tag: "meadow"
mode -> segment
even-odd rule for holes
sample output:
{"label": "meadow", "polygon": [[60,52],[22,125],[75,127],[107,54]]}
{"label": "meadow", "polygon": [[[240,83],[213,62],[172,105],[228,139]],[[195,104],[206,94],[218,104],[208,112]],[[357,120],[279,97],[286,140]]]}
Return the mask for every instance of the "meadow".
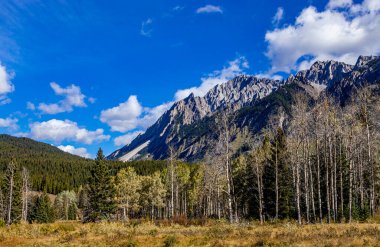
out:
{"label": "meadow", "polygon": [[197,225],[186,225],[174,224],[164,221],[154,223],[147,221],[135,221],[127,223],[115,222],[108,222],[84,224],[74,221],[68,222],[59,222],[48,224],[17,224],[0,228],[0,246],[131,246],[251,246],[380,246],[380,223],[327,224],[320,224],[300,225],[290,222],[260,225],[256,222],[249,222],[237,224],[229,224],[225,222],[213,221],[201,222]]}

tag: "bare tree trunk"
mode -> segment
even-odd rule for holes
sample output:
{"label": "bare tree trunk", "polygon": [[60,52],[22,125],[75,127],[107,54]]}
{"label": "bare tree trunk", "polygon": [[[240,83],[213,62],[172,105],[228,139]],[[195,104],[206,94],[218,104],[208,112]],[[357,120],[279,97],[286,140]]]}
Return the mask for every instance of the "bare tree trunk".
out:
{"label": "bare tree trunk", "polygon": [[259,211],[260,223],[263,224],[263,197],[262,190],[263,192],[262,184],[261,173],[259,168],[259,164],[257,160],[257,157],[255,157],[256,159],[255,165],[256,169],[256,174],[258,190],[259,202]]}
{"label": "bare tree trunk", "polygon": [[336,216],[335,207],[335,203],[334,186],[334,178],[333,161],[332,144],[331,137],[329,136],[328,140],[329,144],[328,142],[329,147],[330,169],[331,174],[330,175],[330,187],[331,203],[333,214],[333,219],[335,223]]}
{"label": "bare tree trunk", "polygon": [[316,222],[316,211],[315,206],[314,189],[314,184],[313,173],[311,163],[310,150],[310,146],[309,139],[307,139],[307,143],[308,149],[307,147],[308,153],[307,155],[308,159],[308,165],[310,180],[311,186],[310,184],[311,193],[311,197],[312,207],[314,222]]}
{"label": "bare tree trunk", "polygon": [[353,222],[352,221],[352,179],[353,159],[354,155],[352,153],[352,129],[351,132],[349,144],[349,153],[350,157],[349,164],[349,223]]}
{"label": "bare tree trunk", "polygon": [[329,178],[329,165],[327,155],[328,155],[327,148],[327,139],[325,135],[325,139],[324,150],[325,150],[324,154],[325,158],[326,176],[326,191],[327,209],[327,222],[329,223],[331,222],[330,205],[330,195]]}
{"label": "bare tree trunk", "polygon": [[371,146],[370,137],[369,120],[367,116],[366,123],[367,140],[368,158],[368,163],[370,170],[370,181],[371,179],[370,185],[371,183],[370,192],[370,202],[371,216],[373,216],[375,211],[375,181],[374,170],[374,166],[372,162],[371,155]]}
{"label": "bare tree trunk", "polygon": [[231,180],[230,171],[231,173],[230,165],[229,148],[230,150],[229,143],[229,133],[227,121],[228,121],[226,113],[225,114],[224,112],[222,122],[223,120],[223,125],[225,148],[225,173],[227,185],[227,203],[229,215],[229,222],[232,223],[234,222],[234,216],[232,204],[232,195],[231,184]]}
{"label": "bare tree trunk", "polygon": [[29,186],[29,175],[27,170],[24,166],[23,168],[22,173],[22,221],[26,222],[28,217],[28,212]]}
{"label": "bare tree trunk", "polygon": [[317,163],[317,180],[318,194],[319,212],[319,218],[321,223],[323,222],[322,209],[321,192],[320,175],[320,162],[319,145],[318,136],[316,136],[316,145]]}
{"label": "bare tree trunk", "polygon": [[279,195],[278,178],[278,142],[276,139],[275,143],[276,147],[275,145],[275,190],[276,196],[275,215],[275,219],[278,219],[279,209]]}
{"label": "bare tree trunk", "polygon": [[226,158],[226,171],[227,189],[227,197],[228,202],[229,218],[230,223],[232,223],[234,222],[233,215],[232,201],[231,190],[230,178],[229,165],[229,160],[228,153],[227,151]]}
{"label": "bare tree trunk", "polygon": [[309,215],[310,211],[309,205],[310,207],[309,200],[309,192],[308,179],[308,175],[307,170],[308,172],[307,165],[307,157],[306,159],[307,153],[305,147],[305,143],[303,143],[302,148],[303,149],[302,152],[303,157],[302,159],[303,163],[304,177],[304,191],[305,197],[306,215],[306,223],[309,223],[310,221]]}
{"label": "bare tree trunk", "polygon": [[218,219],[221,219],[221,215],[220,200],[220,186],[218,181],[217,183],[217,211]]}
{"label": "bare tree trunk", "polygon": [[343,184],[343,173],[342,150],[342,140],[340,140],[339,149],[339,155],[340,173],[340,194],[341,212],[341,222],[344,217],[344,201]]}
{"label": "bare tree trunk", "polygon": [[7,215],[7,225],[10,225],[12,222],[11,213],[12,211],[13,195],[14,180],[15,166],[13,162],[10,162],[8,167],[9,177],[9,192],[8,196],[9,196],[8,200]]}
{"label": "bare tree trunk", "polygon": [[169,216],[171,219],[174,215],[174,175],[175,177],[174,171],[175,169],[174,164],[175,152],[173,147],[171,146],[169,146],[170,164],[169,163],[170,167],[170,191],[171,195],[170,195],[169,214],[170,214]]}
{"label": "bare tree trunk", "polygon": [[296,201],[297,213],[298,223],[301,224],[301,216],[300,199],[300,172],[298,156],[298,148],[296,151],[296,186]]}

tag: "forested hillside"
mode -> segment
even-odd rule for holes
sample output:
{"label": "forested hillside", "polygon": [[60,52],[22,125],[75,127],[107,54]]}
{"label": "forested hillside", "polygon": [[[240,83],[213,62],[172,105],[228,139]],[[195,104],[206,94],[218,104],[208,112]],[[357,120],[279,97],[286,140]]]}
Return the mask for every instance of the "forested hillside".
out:
{"label": "forested hillside", "polygon": [[90,166],[95,162],[65,152],[51,145],[35,141],[31,139],[14,137],[7,135],[0,135],[0,168],[2,172],[4,172],[9,162],[14,159],[18,166],[26,168],[29,172],[31,185],[34,190],[41,191],[45,189],[50,193],[56,194],[65,189],[73,189],[78,187],[85,182],[89,174]]}
{"label": "forested hillside", "polygon": [[[6,170],[6,168],[10,161],[14,160],[18,167],[22,168],[25,167],[29,174],[31,189],[38,191],[46,191],[52,194],[57,194],[65,190],[76,190],[82,185],[86,184],[90,174],[90,169],[96,163],[91,159],[87,159],[67,153],[51,145],[33,140],[28,138],[20,137],[22,138],[5,135],[0,135],[0,170],[3,175]],[[134,166],[139,174],[144,175],[150,174],[158,170],[162,170],[165,163],[164,161],[139,161],[128,163],[109,161],[105,161],[114,174],[123,167],[130,166]]]}

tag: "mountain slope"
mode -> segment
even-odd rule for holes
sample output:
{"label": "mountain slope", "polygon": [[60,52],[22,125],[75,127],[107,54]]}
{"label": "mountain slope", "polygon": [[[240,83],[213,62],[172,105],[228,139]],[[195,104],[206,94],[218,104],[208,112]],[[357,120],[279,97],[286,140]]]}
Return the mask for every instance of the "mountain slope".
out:
{"label": "mountain slope", "polygon": [[203,97],[189,96],[185,99],[177,102],[153,125],[143,134],[138,136],[128,145],[112,153],[108,158],[121,160],[146,159],[165,159],[168,154],[168,145],[174,146],[179,152],[179,157],[187,161],[194,161],[201,160],[215,148],[218,137],[215,131],[218,127],[217,120],[219,113],[224,110],[228,110],[231,135],[231,139],[235,151],[240,149],[249,137],[258,132],[267,125],[270,118],[280,116],[286,121],[291,103],[296,93],[302,91],[312,100],[316,100],[323,91],[334,96],[343,103],[347,100],[353,90],[367,83],[378,83],[380,76],[380,57],[368,57],[360,56],[355,65],[349,65],[341,62],[331,61],[320,61],[313,64],[310,69],[298,72],[295,76],[291,75],[287,80],[281,81],[266,79],[259,79],[255,77],[243,75],[235,78],[227,83],[215,86]]}
{"label": "mountain slope", "polygon": [[0,134],[0,156],[5,158],[6,157],[12,157],[14,156],[19,158],[24,157],[47,157],[45,158],[54,157],[59,157],[71,159],[82,159],[81,157],[65,152],[54,146],[41,142],[36,141],[29,138],[21,137],[16,137],[4,134]]}
{"label": "mountain slope", "polygon": [[94,161],[67,153],[53,146],[27,138],[20,138],[7,135],[0,135],[0,168],[2,172],[4,172],[8,163],[11,159],[15,159],[19,167],[26,167],[30,174],[30,178],[33,189],[41,191],[46,188],[49,193],[54,193],[54,194],[66,189],[74,189],[85,183],[89,175],[89,168],[94,162]]}

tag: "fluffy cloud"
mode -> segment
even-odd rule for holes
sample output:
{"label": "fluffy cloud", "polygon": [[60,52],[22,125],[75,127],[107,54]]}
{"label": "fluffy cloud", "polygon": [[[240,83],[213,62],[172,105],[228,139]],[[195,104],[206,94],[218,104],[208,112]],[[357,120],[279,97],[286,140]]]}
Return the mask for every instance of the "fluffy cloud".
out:
{"label": "fluffy cloud", "polygon": [[49,140],[54,142],[59,143],[63,141],[73,141],[87,144],[91,144],[94,142],[107,141],[111,136],[103,134],[103,129],[98,129],[94,131],[90,131],[84,128],[79,127],[76,122],[68,120],[64,120],[50,119],[52,120],[41,122],[35,122],[30,124],[30,137],[41,140]]}
{"label": "fluffy cloud", "polygon": [[[51,82],[50,85],[56,95],[64,97],[65,98],[57,103],[48,104],[42,103],[38,104],[38,108],[42,113],[49,114],[55,114],[65,112],[72,112],[74,107],[86,107],[85,98],[87,97],[81,93],[81,88],[73,84],[65,88],[62,87],[55,82]],[[32,104],[29,104],[29,107],[32,107]]]}
{"label": "fluffy cloud", "polygon": [[207,5],[202,7],[201,7],[196,10],[196,13],[200,14],[201,13],[221,13],[222,15],[223,11],[220,6],[211,5]]}
{"label": "fluffy cloud", "polygon": [[178,90],[175,95],[175,100],[177,101],[185,98],[192,93],[196,96],[204,96],[210,89],[219,84],[225,83],[227,81],[233,78],[242,73],[245,69],[249,67],[247,60],[243,56],[229,62],[227,67],[225,67],[221,70],[217,70],[210,74],[206,77],[201,78],[202,82],[200,86],[191,88]]}
{"label": "fluffy cloud", "polygon": [[13,118],[9,118],[10,117],[6,118],[0,118],[0,128],[4,128],[12,130],[15,130],[19,128],[17,127],[19,127],[17,123],[18,123],[18,119]]}
{"label": "fluffy cloud", "polygon": [[111,128],[112,131],[126,132],[137,128],[146,129],[156,121],[172,104],[171,102],[167,103],[151,108],[142,106],[135,95],[131,95],[128,100],[112,108],[101,111],[100,118],[101,122],[108,124]]}
{"label": "fluffy cloud", "polygon": [[141,35],[147,37],[151,37],[152,33],[153,30],[152,30],[151,26],[153,22],[154,21],[150,18],[148,18],[148,19],[142,22],[140,32]]}
{"label": "fluffy cloud", "polygon": [[377,55],[380,51],[380,1],[376,0],[366,0],[359,4],[354,4],[350,1],[344,0],[331,0],[327,5],[325,10],[320,12],[313,6],[304,9],[296,19],[295,23],[282,28],[267,32],[265,38],[268,43],[268,48],[267,55],[272,61],[272,72],[282,71],[287,72],[305,68],[315,61],[333,59],[342,61],[353,64],[359,55]]}
{"label": "fluffy cloud", "polygon": [[6,95],[14,91],[14,86],[11,81],[11,80],[13,76],[7,72],[6,67],[0,64],[0,105],[6,104],[10,102],[10,99]]}
{"label": "fluffy cloud", "polygon": [[86,158],[90,158],[91,156],[87,151],[87,149],[85,148],[75,148],[74,146],[70,145],[65,146],[61,145],[57,147],[65,152],[71,153],[71,154],[80,156]]}
{"label": "fluffy cloud", "polygon": [[103,123],[107,123],[111,128],[112,131],[118,131],[122,132],[127,131],[133,129],[138,125],[137,120],[141,114],[143,110],[143,108],[138,101],[136,96],[133,95],[128,98],[128,100],[112,108],[105,110],[101,111],[100,119]]}
{"label": "fluffy cloud", "polygon": [[330,0],[328,4],[327,3],[327,8],[332,9],[339,8],[343,8],[352,6],[352,0]]}
{"label": "fluffy cloud", "polygon": [[122,146],[127,145],[136,137],[141,134],[145,132],[141,131],[135,131],[130,133],[114,138],[114,144],[117,146]]}

